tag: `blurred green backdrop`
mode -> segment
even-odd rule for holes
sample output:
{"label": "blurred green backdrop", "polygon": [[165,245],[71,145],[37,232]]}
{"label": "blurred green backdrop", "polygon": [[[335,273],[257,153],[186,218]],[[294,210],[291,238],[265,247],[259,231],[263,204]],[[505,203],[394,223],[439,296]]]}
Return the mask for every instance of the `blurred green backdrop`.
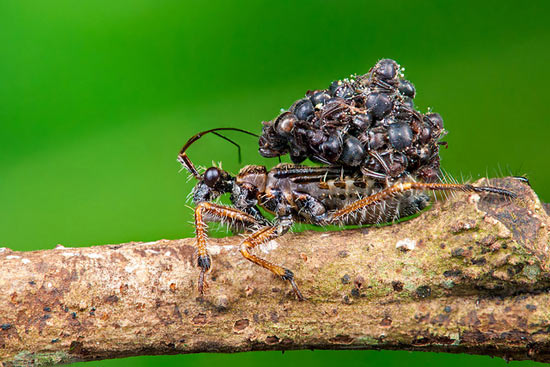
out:
{"label": "blurred green backdrop", "polygon": [[[19,250],[47,249],[59,243],[70,246],[153,240],[193,236],[192,214],[184,201],[192,186],[175,160],[178,149],[192,134],[211,127],[234,126],[260,132],[260,121],[270,119],[310,89],[326,88],[331,80],[366,71],[381,57],[393,58],[406,67],[406,75],[417,87],[416,105],[423,112],[430,106],[444,117],[450,149],[442,151],[444,168],[458,178],[527,174],[543,201],[550,200],[550,174],[547,169],[549,126],[549,113],[545,110],[550,86],[548,1],[381,1],[377,2],[343,1],[169,1],[147,0],[41,1],[0,1],[0,245]],[[132,358],[77,365],[94,366],[212,365],[269,366],[293,364],[327,366],[344,363],[350,365],[422,366],[426,364],[504,366],[505,361],[486,357],[424,353],[361,351],[336,352],[304,351],[284,353],[249,353],[233,355],[192,355]],[[206,165],[223,159],[224,167],[235,173],[239,168],[234,147],[212,136],[193,146],[189,154],[196,163]],[[243,145],[244,163],[275,165],[276,161],[260,158],[254,138],[235,136]]]}

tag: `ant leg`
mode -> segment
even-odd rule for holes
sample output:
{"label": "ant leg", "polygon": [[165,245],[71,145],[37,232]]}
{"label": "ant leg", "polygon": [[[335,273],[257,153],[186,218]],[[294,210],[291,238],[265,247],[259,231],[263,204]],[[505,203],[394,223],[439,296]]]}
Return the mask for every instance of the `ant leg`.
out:
{"label": "ant leg", "polygon": [[277,225],[264,227],[248,236],[241,244],[240,251],[243,256],[250,261],[266,269],[279,276],[284,280],[288,280],[290,283],[296,295],[301,302],[304,298],[297,286],[294,280],[294,273],[290,270],[274,264],[250,253],[250,251],[259,245],[267,242],[284,234],[288,231],[292,224],[291,220],[286,219]]}
{"label": "ant leg", "polygon": [[294,203],[296,204],[298,213],[300,213],[300,217],[305,219],[306,222],[314,224],[321,225],[326,224],[327,214],[325,205],[320,201],[309,194],[302,192],[293,191],[294,199]]}
{"label": "ant leg", "polygon": [[367,207],[387,200],[395,196],[412,190],[433,191],[451,191],[474,192],[486,192],[495,193],[506,197],[515,198],[516,194],[507,190],[495,187],[485,186],[476,187],[470,184],[453,184],[433,183],[411,182],[405,183],[398,183],[369,196],[351,203],[343,208],[332,213],[330,217],[330,222],[335,222],[352,213]]}
{"label": "ant leg", "polygon": [[202,296],[204,293],[204,288],[208,286],[204,279],[205,274],[211,267],[211,259],[207,251],[206,245],[207,241],[207,236],[206,231],[207,227],[205,220],[210,221],[231,222],[228,224],[238,224],[248,228],[252,227],[258,223],[253,216],[231,207],[224,206],[209,202],[200,202],[195,209],[195,224],[198,253],[198,258],[197,263],[201,270],[198,282],[198,291]]}

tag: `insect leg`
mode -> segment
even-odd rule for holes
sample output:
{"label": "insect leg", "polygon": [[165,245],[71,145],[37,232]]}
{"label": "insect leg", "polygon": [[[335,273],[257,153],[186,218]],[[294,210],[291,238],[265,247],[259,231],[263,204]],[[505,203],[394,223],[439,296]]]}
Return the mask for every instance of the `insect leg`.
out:
{"label": "insect leg", "polygon": [[372,205],[383,202],[392,197],[412,190],[431,191],[451,191],[474,192],[488,192],[497,194],[512,198],[516,197],[516,194],[507,190],[495,187],[485,186],[476,187],[470,184],[453,184],[435,183],[413,182],[398,183],[369,196],[351,203],[343,208],[331,213],[330,221],[335,222],[352,213]]}
{"label": "insect leg", "polygon": [[294,192],[294,201],[297,207],[298,211],[298,215],[306,221],[306,222],[321,225],[326,223],[327,215],[326,208],[321,201],[306,193],[302,192]]}
{"label": "insect leg", "polygon": [[253,216],[231,207],[224,206],[209,202],[200,202],[195,209],[195,225],[198,253],[198,258],[197,263],[201,270],[198,283],[198,289],[201,296],[204,292],[204,287],[207,285],[204,279],[206,273],[211,267],[211,259],[206,249],[207,239],[206,229],[207,229],[206,221],[217,221],[222,222],[226,221],[230,224],[238,224],[247,228],[252,227],[257,224],[257,220]]}
{"label": "insect leg", "polygon": [[241,243],[240,251],[243,256],[250,261],[266,269],[279,276],[284,280],[288,280],[290,283],[296,295],[301,302],[304,298],[297,286],[294,280],[294,275],[292,271],[279,266],[250,253],[250,251],[259,245],[267,242],[286,233],[293,223],[290,219],[284,219],[277,225],[263,227],[250,235]]}

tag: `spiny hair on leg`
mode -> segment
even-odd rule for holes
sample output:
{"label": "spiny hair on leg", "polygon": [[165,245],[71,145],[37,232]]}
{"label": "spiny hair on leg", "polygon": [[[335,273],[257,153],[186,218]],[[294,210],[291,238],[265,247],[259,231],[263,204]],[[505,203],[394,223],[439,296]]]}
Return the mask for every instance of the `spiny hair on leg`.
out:
{"label": "spiny hair on leg", "polygon": [[227,224],[221,221],[212,221],[210,225],[210,227],[213,231],[220,232],[224,232],[225,234],[229,234],[231,230]]}
{"label": "spiny hair on leg", "polygon": [[504,176],[501,164],[498,161],[497,166],[497,170],[498,168],[497,175],[495,176],[500,177],[504,177]]}
{"label": "spiny hair on leg", "polygon": [[185,201],[187,203],[192,203],[193,201],[194,194],[194,190],[191,190],[187,195]]}
{"label": "spiny hair on leg", "polygon": [[[186,183],[197,178],[190,172],[187,171]],[[198,174],[202,176],[206,169],[204,166],[197,166],[196,169]],[[184,169],[185,171],[185,167],[182,166],[178,172],[179,173],[181,173]]]}
{"label": "spiny hair on leg", "polygon": [[400,216],[400,207],[401,201],[397,199],[393,214],[392,222],[396,222],[399,220]]}
{"label": "spiny hair on leg", "polygon": [[[519,177],[526,178],[526,174],[524,173],[519,173],[522,172],[523,163],[521,164],[519,168],[513,169],[507,164],[506,165],[504,169],[502,167],[499,162],[496,167],[497,168],[493,167],[493,173],[494,171],[493,177],[496,178],[502,178],[510,176],[513,177]],[[490,182],[490,180],[488,172],[488,168],[486,169],[487,173],[485,177],[486,177],[487,182]]]}
{"label": "spiny hair on leg", "polygon": [[[524,162],[522,162],[519,167],[513,169],[507,164],[503,171],[499,164],[499,172],[497,173],[495,168],[495,174],[494,176],[498,178],[509,177],[519,178],[523,179],[527,182],[529,181],[528,179],[528,175],[523,169]],[[503,173],[504,170],[507,173]]]}
{"label": "spiny hair on leg", "polygon": [[[388,200],[385,200],[380,202],[376,203],[373,211],[373,216],[376,216],[375,224],[379,225],[386,222],[387,222],[388,214],[390,214],[389,211]],[[376,210],[377,208],[378,206],[378,210]]]}
{"label": "spiny hair on leg", "polygon": [[[457,182],[455,178],[447,171],[441,168],[439,177],[439,181],[445,184],[456,184]],[[432,191],[432,195],[436,200],[440,197],[443,197],[444,200],[447,201],[449,197],[455,198],[456,193],[454,191],[448,192],[450,191],[442,191],[438,193],[436,190],[430,190]]]}
{"label": "spiny hair on leg", "polygon": [[196,240],[199,241],[199,236],[201,240],[206,243],[207,243],[209,238],[208,233],[208,226],[205,225],[203,228],[204,228],[204,231],[200,235],[196,230]]}
{"label": "spiny hair on leg", "polygon": [[525,161],[522,161],[519,167],[512,169],[508,164],[506,168],[508,176],[514,177],[517,178],[522,178],[526,180],[526,182],[529,182],[528,178],[529,174],[528,173],[524,171],[524,165]]}
{"label": "spiny hair on leg", "polygon": [[345,219],[344,218],[346,217],[342,217],[338,219],[337,223],[336,223],[339,228],[339,229],[343,229],[346,225],[347,223]]}

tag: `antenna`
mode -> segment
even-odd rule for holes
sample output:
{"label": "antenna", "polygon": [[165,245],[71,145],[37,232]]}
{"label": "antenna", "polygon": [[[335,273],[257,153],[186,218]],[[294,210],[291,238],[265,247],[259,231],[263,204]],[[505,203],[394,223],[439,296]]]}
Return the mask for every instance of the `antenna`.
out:
{"label": "antenna", "polygon": [[178,155],[178,161],[196,178],[200,180],[201,176],[196,169],[194,165],[186,154],[186,150],[195,142],[203,136],[209,133],[212,133],[231,143],[236,146],[237,146],[239,163],[241,162],[241,150],[239,144],[219,133],[216,131],[236,131],[244,133],[259,138],[259,135],[242,129],[236,128],[216,128],[197,133],[191,137],[185,144],[180,151]]}

